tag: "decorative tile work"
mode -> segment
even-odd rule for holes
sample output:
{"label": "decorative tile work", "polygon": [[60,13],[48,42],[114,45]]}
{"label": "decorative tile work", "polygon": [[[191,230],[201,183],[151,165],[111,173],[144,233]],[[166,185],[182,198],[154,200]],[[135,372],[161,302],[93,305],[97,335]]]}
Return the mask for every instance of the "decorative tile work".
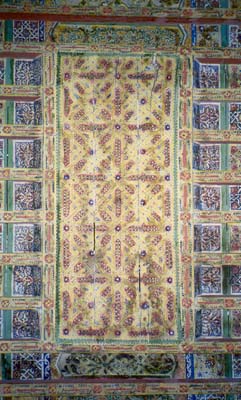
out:
{"label": "decorative tile work", "polygon": [[220,104],[210,103],[194,103],[193,110],[193,119],[194,127],[197,129],[219,129]]}
{"label": "decorative tile work", "polygon": [[15,122],[16,124],[27,125],[40,125],[42,122],[42,107],[41,102],[39,99],[38,101],[32,102],[15,102]]}
{"label": "decorative tile work", "polygon": [[40,168],[41,166],[41,161],[42,157],[41,152],[41,141],[37,139],[35,140],[14,140],[14,167],[17,168]]}
{"label": "decorative tile work", "polygon": [[38,311],[32,310],[16,310],[12,311],[12,331],[13,339],[19,340],[24,339],[40,339],[40,320]]}
{"label": "decorative tile work", "polygon": [[193,168],[199,170],[219,170],[221,166],[220,164],[221,158],[221,156],[220,145],[214,144],[200,144],[194,143],[193,146]]}
{"label": "decorative tile work", "polygon": [[0,59],[0,84],[4,84],[5,70],[5,64],[4,59]]}
{"label": "decorative tile work", "polygon": [[83,44],[88,47],[95,46],[98,44],[99,49],[103,48],[105,49],[108,44],[108,49],[112,48],[116,49],[122,47],[129,48],[129,46],[136,46],[137,42],[140,48],[145,49],[157,49],[165,47],[169,49],[174,46],[183,45],[186,40],[186,33],[183,27],[177,26],[166,27],[162,26],[154,27],[156,26],[132,25],[131,27],[127,25],[123,25],[120,27],[117,25],[105,25],[97,24],[94,26],[86,26],[86,24],[79,24],[57,23],[55,25],[50,33],[51,39],[58,44],[64,44],[68,43],[75,44]]}
{"label": "decorative tile work", "polygon": [[34,103],[32,102],[16,102],[15,105],[15,123],[17,124],[30,125],[34,125],[35,116],[34,113]]}
{"label": "decorative tile work", "polygon": [[241,310],[231,310],[231,337],[238,338],[240,338],[241,336]]}
{"label": "decorative tile work", "polygon": [[236,378],[241,378],[241,354],[233,354],[232,357],[232,363],[233,377]]}
{"label": "decorative tile work", "polygon": [[229,157],[230,167],[232,170],[236,170],[240,168],[241,168],[241,145],[237,144],[231,144],[230,147],[230,153]]}
{"label": "decorative tile work", "polygon": [[14,227],[14,252],[37,252],[41,251],[41,229],[40,225],[34,224],[15,224]]}
{"label": "decorative tile work", "polygon": [[[221,207],[221,187],[219,186],[203,185],[194,185],[193,192],[193,194],[194,208],[198,210],[209,211],[219,211]],[[240,191],[241,193],[241,189],[240,187]]]}
{"label": "decorative tile work", "polygon": [[221,225],[202,224],[199,225],[194,225],[194,251],[197,252],[216,252],[221,250]]}
{"label": "decorative tile work", "polygon": [[241,46],[241,30],[240,26],[236,25],[230,25],[229,28],[229,46],[233,48],[240,48]]}
{"label": "decorative tile work", "polygon": [[197,293],[201,295],[214,294],[221,294],[222,292],[222,269],[219,267],[215,267],[208,265],[203,265],[199,267],[196,267],[195,272],[195,279],[196,289]]}
{"label": "decorative tile work", "polygon": [[36,380],[42,379],[46,380],[51,378],[50,365],[50,354],[30,353],[12,353],[12,379],[23,380]]}
{"label": "decorative tile work", "polygon": [[205,25],[201,24],[199,25],[193,25],[192,28],[192,43],[197,46],[200,47],[211,48],[215,48],[220,46],[221,39],[220,36],[220,26],[215,24],[211,25]]}
{"label": "decorative tile work", "polygon": [[241,208],[241,186],[237,185],[233,185],[229,187],[230,194],[229,197],[230,205],[230,209],[235,211],[236,210],[240,210]]}
{"label": "decorative tile work", "polygon": [[194,78],[194,83],[196,88],[219,88],[220,82],[220,66],[215,64],[203,64],[196,61],[194,61],[194,66],[193,70]]}
{"label": "decorative tile work", "polygon": [[241,86],[241,65],[229,65],[229,82],[230,88],[234,89],[236,88],[240,88]]}
{"label": "decorative tile work", "polygon": [[14,198],[15,210],[31,210],[40,209],[41,207],[42,202],[41,197],[41,192],[42,186],[41,182],[33,182],[29,183],[25,182],[14,182]]}
{"label": "decorative tile work", "polygon": [[230,277],[231,293],[234,295],[241,294],[241,266],[231,266],[231,277]]}
{"label": "decorative tile work", "polygon": [[234,252],[239,251],[237,252],[241,251],[241,225],[234,225],[230,226],[230,250]]}
{"label": "decorative tile work", "polygon": [[219,8],[220,6],[220,0],[192,0],[191,5],[194,8],[210,9],[215,8]]}
{"label": "decorative tile work", "polygon": [[137,355],[133,354],[107,354],[103,355],[99,354],[64,353],[59,355],[57,362],[57,366],[63,377],[92,376],[149,376],[147,375],[168,377],[172,376],[177,366],[175,356],[171,354],[141,354]]}
{"label": "decorative tile work", "polygon": [[24,42],[43,42],[45,38],[45,22],[43,21],[25,21],[15,20],[17,21],[13,21],[13,40],[15,43]]}
{"label": "decorative tile work", "polygon": [[186,354],[186,373],[187,379],[206,379],[225,378],[225,358],[224,354]]}
{"label": "decorative tile work", "polygon": [[230,129],[235,130],[241,130],[241,103],[231,103],[230,106],[230,113],[229,117],[230,121]]}
{"label": "decorative tile work", "polygon": [[41,296],[42,280],[42,274],[41,267],[34,265],[25,265],[23,266],[19,265],[15,265],[13,271],[13,296]]}
{"label": "decorative tile work", "polygon": [[40,57],[39,57],[32,60],[15,60],[14,67],[15,67],[14,72],[14,80],[16,85],[31,85],[35,86],[37,85],[41,85],[42,79],[42,62]]}
{"label": "decorative tile work", "polygon": [[41,125],[42,123],[42,105],[41,100],[36,100],[34,103],[34,124],[37,125]]}
{"label": "decorative tile work", "polygon": [[196,312],[196,337],[199,338],[204,338],[221,337],[222,335],[222,310],[218,309],[203,309]]}

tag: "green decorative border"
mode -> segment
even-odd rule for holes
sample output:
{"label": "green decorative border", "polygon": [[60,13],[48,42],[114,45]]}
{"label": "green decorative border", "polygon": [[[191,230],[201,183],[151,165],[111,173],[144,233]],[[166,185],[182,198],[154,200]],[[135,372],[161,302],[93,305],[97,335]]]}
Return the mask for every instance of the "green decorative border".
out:
{"label": "green decorative border", "polygon": [[[179,87],[178,83],[179,79],[179,71],[181,67],[180,57],[176,55],[171,55],[165,52],[158,52],[162,56],[177,59],[174,86],[174,102],[173,119],[174,123],[173,130],[174,135],[173,148],[173,164],[174,208],[173,212],[174,218],[174,233],[173,238],[176,245],[174,248],[175,253],[176,291],[176,315],[178,315],[176,324],[178,330],[177,335],[178,339],[153,340],[139,339],[138,342],[134,340],[107,339],[102,340],[94,339],[72,339],[68,338],[64,339],[59,337],[60,333],[60,300],[59,296],[60,274],[60,259],[61,255],[60,236],[60,227],[61,217],[60,213],[61,207],[60,190],[60,147],[62,127],[60,119],[60,82],[61,84],[60,76],[61,72],[60,67],[60,63],[61,57],[69,55],[77,56],[81,55],[94,56],[98,52],[63,52],[59,51],[57,55],[56,93],[57,98],[56,103],[57,132],[56,139],[56,200],[56,284],[56,292],[55,337],[57,343],[67,345],[76,344],[87,345],[99,343],[131,345],[142,344],[146,345],[165,344],[179,344],[183,337],[181,319],[181,307],[180,300],[181,294],[179,278],[180,269],[179,260],[179,213],[178,190],[179,186],[178,177],[178,130],[179,112],[178,114]],[[135,57],[146,56],[157,52],[151,52],[140,52],[142,53],[120,52],[106,53],[100,52],[101,55],[107,57],[120,56],[130,56]]]}

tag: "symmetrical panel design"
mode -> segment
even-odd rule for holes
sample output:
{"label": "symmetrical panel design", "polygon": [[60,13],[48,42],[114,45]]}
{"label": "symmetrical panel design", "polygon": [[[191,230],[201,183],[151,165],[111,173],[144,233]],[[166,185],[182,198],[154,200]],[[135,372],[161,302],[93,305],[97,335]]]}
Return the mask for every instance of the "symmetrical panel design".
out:
{"label": "symmetrical panel design", "polygon": [[179,337],[178,293],[176,293],[178,261],[174,244],[177,237],[176,217],[177,211],[177,187],[176,162],[177,140],[175,129],[175,78],[178,66],[178,58],[145,55],[132,57],[128,55],[111,57],[72,55],[62,54],[59,60],[59,97],[60,121],[59,188],[60,192],[59,201],[59,281],[58,293],[59,311],[59,338],[86,340],[101,338],[108,340],[172,340]]}

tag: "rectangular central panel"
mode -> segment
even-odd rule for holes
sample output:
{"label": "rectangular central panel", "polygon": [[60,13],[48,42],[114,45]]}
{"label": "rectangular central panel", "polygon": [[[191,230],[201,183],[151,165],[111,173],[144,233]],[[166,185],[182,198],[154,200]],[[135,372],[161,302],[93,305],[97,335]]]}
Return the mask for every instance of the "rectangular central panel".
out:
{"label": "rectangular central panel", "polygon": [[176,166],[177,162],[175,121],[177,58],[154,55],[124,55],[60,54],[58,61],[58,104],[59,114],[58,173],[57,184],[59,193],[58,204],[58,265],[57,288],[58,314],[57,318],[58,336],[60,340],[76,340],[85,342],[102,341],[119,341],[128,343],[173,341],[179,338],[179,323],[177,291],[177,228],[175,215],[177,215],[177,185]]}

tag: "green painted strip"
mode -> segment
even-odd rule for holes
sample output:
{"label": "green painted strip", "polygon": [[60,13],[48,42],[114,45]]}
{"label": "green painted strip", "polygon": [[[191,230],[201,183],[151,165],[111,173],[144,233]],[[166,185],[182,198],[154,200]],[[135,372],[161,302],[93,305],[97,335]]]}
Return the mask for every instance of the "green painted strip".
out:
{"label": "green painted strip", "polygon": [[226,25],[222,24],[221,27],[221,46],[224,47],[228,47],[229,43],[228,42],[228,25]]}
{"label": "green painted strip", "polygon": [[13,210],[13,181],[8,181],[8,210]]}
{"label": "green painted strip", "polygon": [[224,170],[228,169],[228,160],[229,162],[228,155],[228,149],[227,144],[221,144],[221,169]]}
{"label": "green painted strip", "polygon": [[229,187],[228,185],[224,185],[222,186],[221,187],[221,193],[222,205],[221,209],[224,211],[228,211],[230,210],[229,197]]}
{"label": "green painted strip", "polygon": [[6,339],[11,339],[12,337],[12,311],[10,310],[4,310],[3,313],[3,338]]}
{"label": "green painted strip", "polygon": [[10,353],[6,353],[1,355],[2,372],[2,376],[3,380],[10,380],[11,378],[11,370],[12,370],[11,365],[12,355]]}
{"label": "green painted strip", "polygon": [[7,252],[6,253],[8,252],[7,246],[8,240],[7,242],[8,232],[8,224],[4,224],[3,222],[2,226],[3,236],[3,252]]}
{"label": "green painted strip", "polygon": [[6,265],[4,268],[4,279],[3,292],[3,296],[7,297],[11,297],[12,295],[12,266],[10,265]]}
{"label": "green painted strip", "polygon": [[8,247],[7,251],[10,253],[12,253],[14,249],[13,236],[13,224],[5,224],[8,225]]}
{"label": "green painted strip", "polygon": [[8,167],[8,152],[9,140],[7,139],[3,139],[4,143],[4,167]]}
{"label": "green painted strip", "polygon": [[13,40],[13,22],[12,20],[8,20],[6,21],[5,22],[5,41],[12,42]]}
{"label": "green painted strip", "polygon": [[227,66],[225,64],[221,64],[220,67],[220,88],[226,88],[227,80]]}
{"label": "green painted strip", "polygon": [[226,354],[224,355],[225,359],[225,374],[226,378],[232,378],[232,354]]}
{"label": "green painted strip", "polygon": [[223,8],[229,8],[229,0],[220,0],[220,7]]}
{"label": "green painted strip", "polygon": [[6,59],[6,64],[5,77],[5,81],[6,85],[12,85],[13,83],[13,59],[7,58]]}
{"label": "green painted strip", "polygon": [[221,102],[220,107],[220,113],[221,117],[220,120],[220,129],[228,129],[229,123],[228,125],[227,110],[227,103],[223,102]]}
{"label": "green painted strip", "polygon": [[5,108],[6,106],[5,115],[5,120],[7,124],[14,124],[14,102],[12,101],[6,101],[6,105]]}
{"label": "green painted strip", "polygon": [[6,182],[3,182],[3,203],[4,211],[8,211],[8,181],[4,181]]}
{"label": "green painted strip", "polygon": [[230,283],[229,285],[230,279],[230,267],[228,266],[223,266],[223,294],[226,295],[230,294]]}
{"label": "green painted strip", "polygon": [[7,166],[10,168],[14,167],[13,166],[13,142],[12,140],[8,140],[8,162]]}
{"label": "green painted strip", "polygon": [[223,224],[222,229],[222,251],[224,252],[228,252],[229,250],[230,243],[229,242],[229,234],[230,236],[229,228],[228,224]]}
{"label": "green painted strip", "polygon": [[230,315],[228,310],[224,310],[222,311],[223,313],[223,337],[226,338],[230,337],[230,328],[229,330],[230,322]]}

